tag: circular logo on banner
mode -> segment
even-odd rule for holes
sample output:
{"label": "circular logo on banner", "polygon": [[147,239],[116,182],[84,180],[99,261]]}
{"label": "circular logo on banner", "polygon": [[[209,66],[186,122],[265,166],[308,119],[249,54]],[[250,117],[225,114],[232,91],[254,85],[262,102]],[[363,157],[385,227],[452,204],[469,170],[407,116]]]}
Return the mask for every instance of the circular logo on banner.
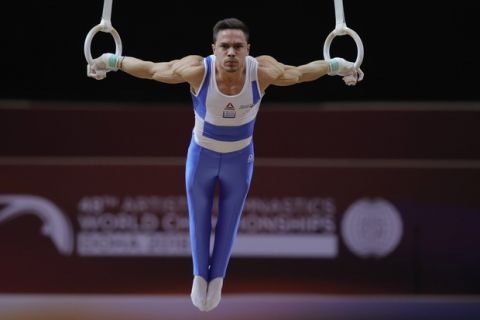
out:
{"label": "circular logo on banner", "polygon": [[389,201],[381,198],[369,199],[363,198],[356,201],[348,208],[344,214],[341,225],[341,232],[345,245],[356,255],[362,257],[383,257],[391,253],[398,245],[401,239],[403,231],[403,225],[400,213]]}

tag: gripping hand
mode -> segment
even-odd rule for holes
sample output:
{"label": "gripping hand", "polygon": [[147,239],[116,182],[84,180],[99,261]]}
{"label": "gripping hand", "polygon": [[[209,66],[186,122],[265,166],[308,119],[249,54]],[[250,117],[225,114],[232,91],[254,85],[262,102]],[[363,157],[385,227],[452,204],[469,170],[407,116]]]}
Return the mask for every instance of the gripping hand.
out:
{"label": "gripping hand", "polygon": [[106,76],[107,72],[113,71],[117,71],[119,67],[119,63],[121,62],[121,57],[111,53],[104,53],[99,57],[93,60],[93,64],[87,64],[87,76],[91,77],[97,80],[103,80]]}
{"label": "gripping hand", "polygon": [[330,70],[328,74],[332,76],[337,75],[342,76],[344,81],[348,85],[355,85],[359,81],[363,80],[364,75],[363,71],[359,68],[355,68],[354,63],[348,61],[342,58],[337,57],[327,61],[329,65]]}

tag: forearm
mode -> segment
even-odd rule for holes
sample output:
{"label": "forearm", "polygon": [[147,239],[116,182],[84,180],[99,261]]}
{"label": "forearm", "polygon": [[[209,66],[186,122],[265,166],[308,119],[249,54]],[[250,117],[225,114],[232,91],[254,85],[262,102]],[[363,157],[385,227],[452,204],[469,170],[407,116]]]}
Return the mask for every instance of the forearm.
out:
{"label": "forearm", "polygon": [[153,62],[141,60],[137,58],[131,57],[120,57],[119,69],[129,74],[138,78],[149,79],[165,83],[173,84],[185,82],[182,76],[177,72],[179,68],[177,63],[181,60],[174,60],[167,62]]}
{"label": "forearm", "polygon": [[304,82],[313,81],[323,76],[328,74],[330,71],[330,67],[328,62],[324,60],[317,60],[304,65],[298,66],[297,68],[300,75],[298,81],[299,83]]}
{"label": "forearm", "polygon": [[155,63],[148,61],[141,60],[137,58],[127,56],[117,57],[118,60],[117,65],[118,69],[135,77],[145,79],[153,79],[155,67]]}
{"label": "forearm", "polygon": [[284,65],[284,71],[281,77],[275,81],[275,85],[286,86],[304,82],[312,81],[316,80],[325,75],[330,71],[330,68],[328,62],[321,60],[317,60],[304,65],[298,66],[294,66]]}

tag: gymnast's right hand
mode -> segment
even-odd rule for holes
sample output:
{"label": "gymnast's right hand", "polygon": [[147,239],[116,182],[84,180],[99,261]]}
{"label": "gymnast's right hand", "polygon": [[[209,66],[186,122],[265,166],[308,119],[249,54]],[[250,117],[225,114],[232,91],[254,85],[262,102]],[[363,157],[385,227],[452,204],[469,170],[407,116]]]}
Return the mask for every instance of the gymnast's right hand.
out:
{"label": "gymnast's right hand", "polygon": [[104,53],[99,57],[93,60],[93,64],[87,64],[87,76],[93,78],[97,80],[101,80],[106,78],[107,72],[112,71],[118,71],[117,62],[119,57],[114,54],[110,53]]}

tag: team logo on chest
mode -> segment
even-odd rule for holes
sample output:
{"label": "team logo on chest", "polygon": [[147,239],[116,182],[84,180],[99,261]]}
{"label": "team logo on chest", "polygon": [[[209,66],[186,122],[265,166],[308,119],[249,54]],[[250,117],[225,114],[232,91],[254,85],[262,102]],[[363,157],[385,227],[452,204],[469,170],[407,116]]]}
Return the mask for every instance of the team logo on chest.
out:
{"label": "team logo on chest", "polygon": [[236,113],[235,108],[232,103],[228,103],[224,109],[223,112],[223,118],[234,118],[236,117]]}

